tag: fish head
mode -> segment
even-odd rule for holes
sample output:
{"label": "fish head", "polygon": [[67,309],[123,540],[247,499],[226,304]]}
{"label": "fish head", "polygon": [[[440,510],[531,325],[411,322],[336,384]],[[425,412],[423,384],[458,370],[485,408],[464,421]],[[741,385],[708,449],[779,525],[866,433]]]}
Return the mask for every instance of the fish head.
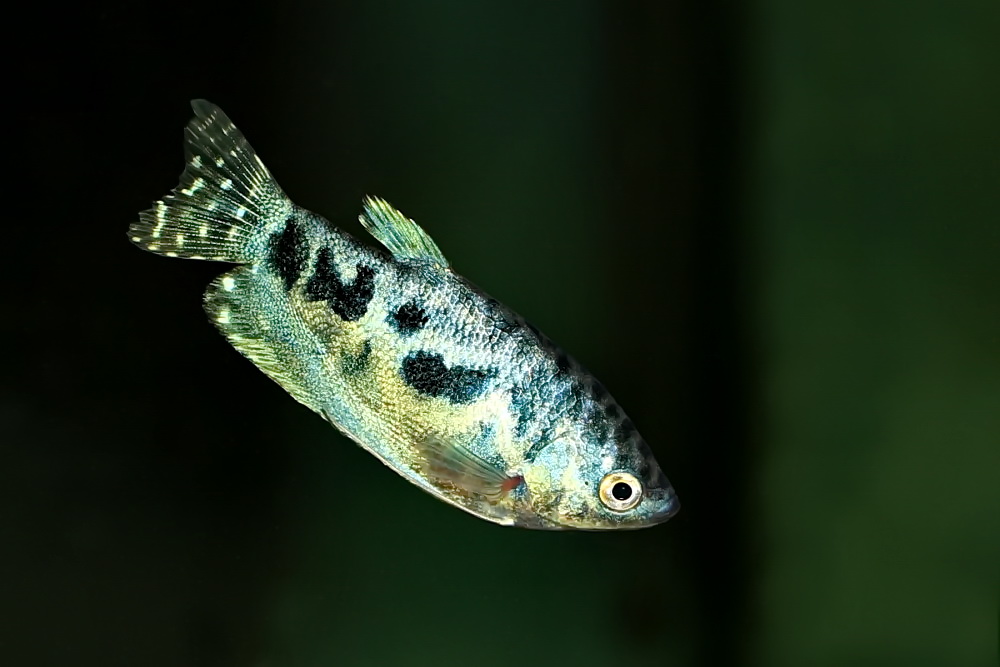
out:
{"label": "fish head", "polygon": [[645,441],[633,430],[595,428],[591,421],[567,430],[540,449],[534,460],[525,466],[523,474],[527,500],[537,527],[555,529],[599,530],[644,528],[664,522],[678,512],[680,505],[676,494]]}

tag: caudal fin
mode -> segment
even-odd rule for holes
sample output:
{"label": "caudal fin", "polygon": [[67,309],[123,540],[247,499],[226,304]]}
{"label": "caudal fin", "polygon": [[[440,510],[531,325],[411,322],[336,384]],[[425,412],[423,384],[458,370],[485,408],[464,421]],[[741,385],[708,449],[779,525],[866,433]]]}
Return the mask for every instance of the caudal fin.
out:
{"label": "caudal fin", "polygon": [[218,107],[204,100],[195,100],[191,102],[195,115],[185,129],[187,165],[176,188],[150,209],[140,213],[139,220],[130,226],[129,239],[139,247],[164,256],[243,263],[251,263],[267,254],[264,244],[271,227],[280,227],[291,214],[293,206],[242,134]]}

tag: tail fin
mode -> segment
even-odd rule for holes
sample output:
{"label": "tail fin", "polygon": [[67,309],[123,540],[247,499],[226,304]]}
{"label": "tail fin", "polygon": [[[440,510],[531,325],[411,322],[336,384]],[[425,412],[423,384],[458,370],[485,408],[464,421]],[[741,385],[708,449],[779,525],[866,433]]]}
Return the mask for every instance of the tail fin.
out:
{"label": "tail fin", "polygon": [[139,214],[139,220],[130,226],[129,237],[132,242],[148,251],[167,256],[250,264],[266,253],[264,246],[269,226],[282,226],[294,207],[241,133],[219,108],[203,99],[191,103],[195,116],[185,129],[187,165],[176,188],[150,209]]}

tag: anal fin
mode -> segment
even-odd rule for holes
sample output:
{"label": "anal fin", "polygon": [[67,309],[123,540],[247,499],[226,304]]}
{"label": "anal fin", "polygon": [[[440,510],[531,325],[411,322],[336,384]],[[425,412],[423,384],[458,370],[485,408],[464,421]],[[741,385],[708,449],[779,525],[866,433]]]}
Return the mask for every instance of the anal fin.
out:
{"label": "anal fin", "polygon": [[270,318],[253,303],[250,281],[255,280],[252,267],[239,267],[214,279],[205,292],[204,307],[211,321],[238,351],[248,358],[267,375],[285,389],[296,400],[317,412],[321,412],[304,381],[307,376],[303,361],[286,343],[282,343],[271,329]]}

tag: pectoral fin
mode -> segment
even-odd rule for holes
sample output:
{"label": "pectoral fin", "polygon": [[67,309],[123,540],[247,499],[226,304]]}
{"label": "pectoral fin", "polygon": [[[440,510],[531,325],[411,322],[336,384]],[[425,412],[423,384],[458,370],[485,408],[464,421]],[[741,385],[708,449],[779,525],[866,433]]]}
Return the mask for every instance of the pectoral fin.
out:
{"label": "pectoral fin", "polygon": [[429,477],[445,483],[472,494],[484,497],[492,503],[498,502],[502,498],[523,480],[520,476],[508,476],[504,471],[484,460],[461,444],[432,436],[420,444],[419,449],[423,462],[420,470]]}

